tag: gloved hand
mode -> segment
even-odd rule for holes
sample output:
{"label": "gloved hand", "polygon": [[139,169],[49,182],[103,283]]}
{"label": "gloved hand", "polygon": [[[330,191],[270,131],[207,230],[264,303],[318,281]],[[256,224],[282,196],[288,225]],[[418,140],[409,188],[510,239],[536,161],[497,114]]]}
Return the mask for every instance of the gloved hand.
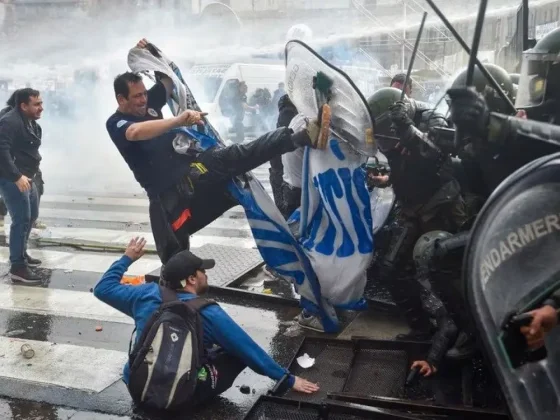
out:
{"label": "gloved hand", "polygon": [[490,112],[483,96],[477,92],[473,87],[456,88],[450,89],[446,92],[451,99],[450,103],[451,120],[462,134],[480,138],[481,139],[486,139],[488,131],[488,127]]}
{"label": "gloved hand", "polygon": [[408,114],[408,108],[406,103],[402,101],[398,101],[389,108],[390,111],[391,119],[397,130],[397,134],[402,135],[400,134],[405,133],[409,130],[407,129],[414,124],[412,120]]}

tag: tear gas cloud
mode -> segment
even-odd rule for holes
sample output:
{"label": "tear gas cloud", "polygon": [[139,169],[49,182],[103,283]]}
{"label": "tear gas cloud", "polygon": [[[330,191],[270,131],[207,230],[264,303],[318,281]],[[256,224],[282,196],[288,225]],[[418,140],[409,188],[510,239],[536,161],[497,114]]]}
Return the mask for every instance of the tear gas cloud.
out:
{"label": "tear gas cloud", "polygon": [[[258,61],[255,57],[266,55],[269,64],[283,65],[283,52],[288,30],[296,22],[272,17],[241,27],[235,21],[181,16],[171,8],[137,7],[120,9],[111,2],[105,2],[105,9],[92,14],[85,10],[77,9],[60,16],[38,16],[19,26],[16,38],[1,38],[7,27],[0,26],[0,79],[11,79],[11,89],[24,87],[28,84],[40,90],[44,96],[45,110],[40,123],[43,127],[42,168],[48,193],[74,192],[144,194],[106,132],[105,121],[117,107],[111,84],[115,75],[127,70],[127,53],[144,36],[163,50],[183,71],[193,65],[203,63],[225,63]],[[315,48],[331,43],[339,37],[359,37],[384,28],[373,28],[371,22],[361,27],[350,21],[337,20],[324,13],[309,25],[315,29],[310,45]],[[349,64],[375,68],[370,57],[358,55],[343,43],[337,47],[337,56],[348,56]],[[187,76],[187,81],[199,103],[205,102],[202,86]],[[410,14],[409,24],[420,20],[420,14]],[[431,13],[427,29],[437,18]],[[395,22],[400,21],[401,11],[395,11]],[[76,79],[76,71],[82,72],[83,77]],[[390,27],[398,32],[398,23]],[[270,56],[278,58],[271,63]],[[210,118],[216,126],[221,124]]]}

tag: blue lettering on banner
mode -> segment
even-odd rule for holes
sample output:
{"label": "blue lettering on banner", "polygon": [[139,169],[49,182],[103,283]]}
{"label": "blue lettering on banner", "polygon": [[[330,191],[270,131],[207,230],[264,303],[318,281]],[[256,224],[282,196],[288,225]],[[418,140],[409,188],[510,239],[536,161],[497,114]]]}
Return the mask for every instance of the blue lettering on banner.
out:
{"label": "blue lettering on banner", "polygon": [[371,211],[370,196],[368,191],[366,187],[366,176],[365,172],[361,168],[357,168],[353,173],[353,182],[356,189],[357,194],[361,201],[364,209],[363,212],[363,219],[366,223],[366,232],[372,244],[372,250],[373,248],[373,234],[372,229],[373,223]]}
{"label": "blue lettering on banner", "polygon": [[313,249],[315,245],[315,240],[317,236],[319,229],[321,225],[321,221],[323,217],[324,211],[323,203],[319,202],[318,206],[310,222],[311,230],[307,238],[302,244],[303,247],[309,250]]}
{"label": "blue lettering on banner", "polygon": [[339,142],[339,141],[335,139],[331,139],[329,143],[331,150],[333,153],[335,157],[342,161],[346,159],[346,158],[340,147]]}
{"label": "blue lettering on banner", "polygon": [[[342,242],[336,253],[337,257],[346,257],[351,255],[355,252],[355,248],[352,239],[336,206],[335,198],[342,198],[344,194],[341,183],[334,169],[330,169],[325,172],[318,175],[319,187],[329,206],[332,213],[339,223],[342,229]],[[327,232],[332,229],[333,233],[329,238],[325,237],[317,247],[316,250],[326,255],[331,255],[334,250],[335,230],[334,223],[329,219],[329,225]]]}
{"label": "blue lettering on banner", "polygon": [[[349,220],[344,221],[335,205],[335,198],[345,198],[350,210],[353,227],[358,239],[357,249],[361,254],[370,254],[373,250],[373,236],[371,231],[372,221],[369,199],[369,194],[365,186],[365,175],[361,168],[355,168],[353,174],[349,168],[339,168],[337,173],[333,168],[313,178],[314,187],[320,190],[333,215],[341,225],[342,233],[342,243],[336,251],[337,257],[346,257],[354,254],[356,246],[353,241],[347,228]],[[310,250],[314,249],[324,255],[331,255],[335,252],[334,247],[336,239],[336,227],[321,200],[310,222],[310,231],[302,244],[304,248]],[[324,234],[319,243],[315,246],[323,218],[327,224]],[[356,202],[353,192],[354,188],[364,210],[360,212],[360,205]]]}
{"label": "blue lettering on banner", "polygon": [[[354,228],[358,238],[358,246],[359,252],[363,254],[370,253],[373,251],[373,244],[367,232],[367,228],[364,222],[360,216],[359,208],[354,199],[353,192],[352,175],[351,177],[350,169],[346,168],[342,168],[337,171],[345,189],[345,193],[354,226]],[[355,188],[358,190],[361,188]]]}

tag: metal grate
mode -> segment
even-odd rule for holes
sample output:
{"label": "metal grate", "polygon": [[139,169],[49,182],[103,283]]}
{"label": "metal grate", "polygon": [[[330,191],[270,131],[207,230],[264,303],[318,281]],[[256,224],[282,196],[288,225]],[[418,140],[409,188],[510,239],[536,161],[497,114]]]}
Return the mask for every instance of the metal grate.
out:
{"label": "metal grate", "polygon": [[406,380],[408,359],[406,351],[400,350],[391,350],[361,349],[356,355],[355,361],[347,383],[343,392],[388,397],[401,397],[404,391],[404,385]]}
{"label": "metal grate", "polygon": [[305,340],[305,341],[296,358],[306,353],[311,357],[315,359],[315,365],[308,369],[304,369],[299,366],[295,360],[290,368],[290,372],[295,375],[300,376],[313,382],[317,382],[320,387],[320,391],[314,394],[308,395],[288,391],[286,397],[299,400],[312,401],[320,401],[326,398],[329,392],[341,392],[344,386],[346,379],[350,372],[350,367],[353,355],[353,343],[342,341],[338,343],[334,341],[325,341],[327,342]]}
{"label": "metal grate", "polygon": [[[226,286],[260,265],[264,262],[258,250],[254,249],[248,249],[212,244],[206,244],[201,247],[192,250],[194,254],[203,259],[214,259],[216,263],[215,267],[208,273],[208,283],[212,286]],[[149,277],[153,280],[159,279],[161,268],[152,272],[147,275],[147,282]]]}
{"label": "metal grate", "polygon": [[254,407],[245,419],[246,420],[316,420],[318,416],[317,409],[308,407],[303,408],[291,405],[292,404],[286,404],[263,400],[258,400]]}
{"label": "metal grate", "polygon": [[481,358],[475,358],[472,360],[473,378],[472,392],[473,398],[473,405],[477,407],[497,409],[501,409],[505,408],[506,404],[500,387],[494,378],[494,375],[484,363]]}
{"label": "metal grate", "polygon": [[347,414],[338,413],[336,414],[329,414],[328,419],[329,420],[350,420],[375,419],[375,417],[372,417],[372,413],[368,413],[364,413],[363,415]]}

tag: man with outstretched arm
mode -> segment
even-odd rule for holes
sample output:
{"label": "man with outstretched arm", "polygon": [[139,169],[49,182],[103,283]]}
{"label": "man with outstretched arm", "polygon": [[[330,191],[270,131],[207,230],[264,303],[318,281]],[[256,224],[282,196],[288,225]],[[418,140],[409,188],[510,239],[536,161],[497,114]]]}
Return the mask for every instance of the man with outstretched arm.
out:
{"label": "man with outstretched arm", "polygon": [[[192,142],[186,154],[178,153],[173,146],[177,133],[169,130],[203,123],[204,113],[188,110],[172,118],[163,118],[161,111],[173,89],[173,82],[166,76],[156,72],[157,83],[148,92],[139,74],[127,72],[116,77],[114,84],[115,95],[119,109],[107,120],[106,127],[114,143],[134,174],[135,178],[146,191],[150,201],[150,219],[157,250],[163,265],[173,255],[183,249],[189,249],[189,236],[213,221],[234,204],[225,194],[227,184],[233,177],[244,174],[277,156],[305,146],[325,147],[329,126],[312,120],[305,129],[296,133],[285,126],[270,132],[247,144],[237,144],[227,147],[213,147],[204,151],[198,149],[196,142]],[[137,48],[148,48],[147,40],[142,40],[138,43]]]}
{"label": "man with outstretched arm", "polygon": [[[248,335],[218,304],[203,307],[200,312],[203,320],[203,340],[207,363],[203,367],[206,373],[200,374],[195,393],[195,405],[203,403],[229,389],[238,375],[247,367],[262,375],[278,381],[288,374],[288,385],[296,391],[309,394],[318,391],[318,386],[304,379],[291,375],[275,361],[261,348]],[[131,240],[123,256],[112,265],[95,287],[94,294],[97,298],[134,319],[136,328],[136,338],[141,337],[144,328],[154,312],[159,309],[163,301],[158,283],[151,283],[135,286],[121,283],[121,279],[131,264],[143,256],[146,240],[136,238]],[[214,268],[215,260],[203,260],[188,251],[184,250],[173,256],[164,267],[162,276],[165,280],[165,286],[175,291],[180,300],[187,301],[205,293],[208,289],[206,270]],[[130,372],[128,362],[124,368],[123,381],[128,384]],[[216,352],[214,345],[220,347]]]}

